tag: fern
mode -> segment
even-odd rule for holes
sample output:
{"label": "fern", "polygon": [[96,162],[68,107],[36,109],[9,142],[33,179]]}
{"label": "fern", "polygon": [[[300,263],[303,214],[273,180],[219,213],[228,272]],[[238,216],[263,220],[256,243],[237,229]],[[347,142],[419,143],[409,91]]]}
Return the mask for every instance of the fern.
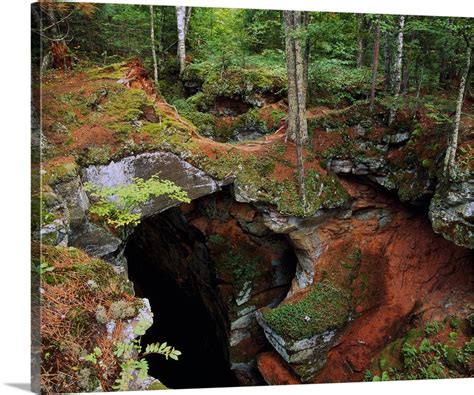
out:
{"label": "fern", "polygon": [[[121,342],[117,343],[114,351],[114,355],[125,360],[120,366],[121,370],[119,376],[112,387],[115,390],[125,391],[130,390],[129,385],[134,379],[136,376],[138,379],[145,380],[148,376],[148,370],[149,368],[147,360],[143,357],[150,354],[159,354],[165,356],[166,359],[170,358],[176,360],[182,353],[166,343],[167,342],[147,344],[144,354],[142,350],[139,340],[133,340],[132,342],[128,343]],[[142,358],[140,359],[131,359],[134,349]]]}
{"label": "fern", "polygon": [[154,353],[164,355],[166,359],[170,358],[176,360],[178,360],[179,355],[181,355],[180,351],[175,349],[174,347],[168,346],[166,342],[162,343],[155,343],[149,344],[146,346],[145,353],[142,355],[148,355]]}
{"label": "fern", "polygon": [[137,348],[136,343],[132,342],[128,343],[120,342],[115,345],[116,347],[113,353],[119,358],[123,357],[124,358],[130,358],[135,348],[136,350]]}

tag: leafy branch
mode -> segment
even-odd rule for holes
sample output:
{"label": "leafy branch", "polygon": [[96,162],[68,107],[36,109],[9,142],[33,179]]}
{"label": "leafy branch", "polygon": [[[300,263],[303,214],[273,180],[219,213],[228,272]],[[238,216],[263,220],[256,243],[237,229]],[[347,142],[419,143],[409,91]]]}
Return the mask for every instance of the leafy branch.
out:
{"label": "leafy branch", "polygon": [[161,180],[158,175],[154,175],[147,180],[139,178],[134,178],[132,184],[109,187],[98,187],[91,183],[85,183],[84,188],[96,202],[90,207],[90,213],[97,215],[100,218],[105,219],[108,224],[118,228],[127,225],[137,225],[141,217],[139,210],[140,205],[147,202],[150,198],[155,197],[166,196],[171,199],[181,202],[190,202],[187,193],[179,186],[169,180]]}

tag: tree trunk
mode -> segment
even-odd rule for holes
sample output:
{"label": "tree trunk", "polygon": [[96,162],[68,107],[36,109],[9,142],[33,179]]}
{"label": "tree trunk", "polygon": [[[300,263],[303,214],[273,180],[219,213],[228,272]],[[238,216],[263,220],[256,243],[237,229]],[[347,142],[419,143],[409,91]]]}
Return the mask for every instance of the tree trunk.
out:
{"label": "tree trunk", "polygon": [[62,36],[58,27],[58,22],[56,16],[52,7],[47,7],[45,11],[46,15],[50,28],[53,37],[48,39],[50,42],[50,61],[53,68],[65,68],[63,70],[72,69],[72,58],[70,54],[69,48],[66,43],[64,36],[60,37]]}
{"label": "tree trunk", "polygon": [[376,86],[377,82],[378,66],[379,58],[380,36],[380,24],[377,20],[375,28],[373,52],[372,69],[372,82],[370,96],[370,111],[372,112],[374,108],[375,94]]}
{"label": "tree trunk", "polygon": [[[309,38],[310,37],[306,37],[304,45],[303,68],[304,66],[304,89],[306,93],[306,101],[310,100],[309,99],[308,95],[309,95],[308,89],[309,69],[309,64],[310,54],[311,44]],[[305,28],[309,23],[309,13],[304,11],[303,16],[303,24]]]}
{"label": "tree trunk", "polygon": [[296,146],[296,154],[298,174],[298,193],[300,201],[304,211],[306,210],[306,201],[304,175],[303,144],[307,141],[308,136],[307,131],[305,78],[304,75],[305,71],[301,39],[294,34],[303,26],[305,17],[304,13],[297,11],[284,11],[285,25],[285,35],[286,55],[288,82],[288,103],[289,107],[287,137],[294,141]]}
{"label": "tree trunk", "polygon": [[423,78],[423,66],[420,66],[418,73],[417,82],[417,87],[415,99],[415,104],[413,112],[413,120],[414,118],[415,120],[418,107],[419,97],[420,97],[421,89]]}
{"label": "tree trunk", "polygon": [[157,90],[158,86],[158,67],[155,42],[154,20],[154,9],[152,5],[150,5],[150,29],[151,47],[153,59],[154,75],[155,87]]}
{"label": "tree trunk", "polygon": [[409,63],[409,58],[406,53],[403,62],[402,72],[402,76],[401,91],[405,94],[406,94],[409,86],[409,76],[410,72]]}
{"label": "tree trunk", "polygon": [[191,17],[192,7],[185,7],[186,9],[185,14],[186,12],[185,23],[185,37],[188,33],[190,20]]}
{"label": "tree trunk", "polygon": [[444,51],[440,51],[440,66],[438,83],[440,87],[444,88],[446,87],[447,73],[447,62],[446,55]]}
{"label": "tree trunk", "polygon": [[399,29],[397,39],[397,50],[395,62],[393,70],[393,80],[392,84],[393,92],[393,97],[395,104],[391,106],[389,117],[389,125],[392,124],[396,114],[396,101],[400,93],[401,85],[402,62],[403,56],[403,33],[405,18],[403,15],[399,17]]}
{"label": "tree trunk", "polygon": [[446,175],[451,179],[454,175],[455,163],[455,158],[457,149],[459,129],[461,114],[463,104],[464,94],[466,88],[466,84],[471,62],[472,49],[471,49],[470,45],[467,45],[466,56],[466,65],[460,80],[456,110],[454,123],[452,133],[448,137],[448,145],[445,157],[444,164],[444,175]]}
{"label": "tree trunk", "polygon": [[178,39],[177,54],[179,62],[180,68],[180,74],[184,71],[185,66],[186,48],[185,50],[186,27],[186,6],[177,6],[176,9],[177,21]]}
{"label": "tree trunk", "polygon": [[387,29],[384,34],[384,92],[391,92],[391,69],[392,59],[390,46],[391,36],[390,32]]}
{"label": "tree trunk", "polygon": [[358,42],[357,65],[358,69],[364,65],[365,40],[363,35],[364,21],[364,14],[357,14],[357,26]]}

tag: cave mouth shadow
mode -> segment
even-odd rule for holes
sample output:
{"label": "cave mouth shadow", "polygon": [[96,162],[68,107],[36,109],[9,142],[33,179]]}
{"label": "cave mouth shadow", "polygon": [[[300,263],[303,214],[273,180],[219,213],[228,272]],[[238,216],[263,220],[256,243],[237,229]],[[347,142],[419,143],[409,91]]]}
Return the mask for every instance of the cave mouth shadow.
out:
{"label": "cave mouth shadow", "polygon": [[149,364],[149,374],[163,382],[166,386],[175,389],[237,386],[238,382],[230,367],[228,351],[227,322],[217,291],[215,268],[205,244],[206,238],[198,229],[187,223],[178,208],[172,208],[164,212],[143,220],[130,237],[125,248],[125,256],[128,262],[129,278],[133,282],[137,296],[148,298],[154,315],[154,323],[142,338],[141,342],[143,346],[156,342],[166,342],[182,352],[178,361],[170,359],[166,360],[162,355],[151,355],[146,357]]}

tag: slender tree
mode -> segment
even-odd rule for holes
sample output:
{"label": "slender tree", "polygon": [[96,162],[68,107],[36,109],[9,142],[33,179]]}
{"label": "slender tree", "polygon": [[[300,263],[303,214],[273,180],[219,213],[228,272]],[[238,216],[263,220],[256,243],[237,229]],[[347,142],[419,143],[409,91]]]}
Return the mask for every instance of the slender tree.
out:
{"label": "slender tree", "polygon": [[387,27],[384,33],[384,92],[391,92],[391,67],[392,61],[391,42],[392,37],[390,32]]}
{"label": "slender tree", "polygon": [[154,24],[155,26],[154,17],[154,10],[153,5],[150,5],[150,28],[151,48],[152,52],[153,60],[154,75],[155,87],[158,88],[158,67],[156,51],[155,40],[155,35]]}
{"label": "slender tree", "polygon": [[456,150],[457,150],[460,120],[467,80],[471,64],[472,49],[469,41],[466,40],[466,55],[465,53],[466,61],[465,66],[460,80],[458,94],[454,123],[453,128],[448,137],[448,145],[444,161],[444,174],[450,178],[452,178],[454,174]]}
{"label": "slender tree", "polygon": [[191,17],[192,7],[186,7],[185,25],[185,36],[187,36],[189,28],[190,21]]}
{"label": "slender tree", "polygon": [[186,63],[185,64],[186,55],[186,37],[188,32],[191,14],[192,7],[178,6],[176,8],[177,24],[178,36],[178,40],[177,53],[180,66],[180,73],[183,73]]}
{"label": "slender tree", "polygon": [[186,33],[185,28],[186,22],[185,24],[186,16],[186,6],[176,6],[177,25],[178,37],[177,54],[179,62],[180,68],[180,73],[182,73],[185,67],[185,63],[186,51],[185,43]]}
{"label": "slender tree", "polygon": [[373,48],[372,71],[372,80],[370,96],[370,111],[372,112],[374,108],[375,97],[375,93],[377,81],[378,69],[379,58],[380,38],[380,23],[378,20],[375,22],[374,43]]}
{"label": "slender tree", "polygon": [[305,211],[306,207],[306,200],[304,176],[303,144],[308,140],[306,109],[306,82],[304,75],[305,71],[303,51],[303,33],[302,29],[307,18],[304,12],[296,11],[284,11],[285,32],[286,63],[288,79],[288,103],[289,109],[288,119],[287,138],[295,142],[298,174],[298,193],[301,205]]}
{"label": "slender tree", "polygon": [[402,64],[403,54],[404,35],[403,31],[405,22],[405,16],[401,15],[398,22],[397,48],[396,56],[394,65],[393,70],[393,80],[392,84],[394,104],[391,106],[389,116],[389,124],[390,126],[395,118],[396,112],[396,101],[400,93],[401,85]]}

